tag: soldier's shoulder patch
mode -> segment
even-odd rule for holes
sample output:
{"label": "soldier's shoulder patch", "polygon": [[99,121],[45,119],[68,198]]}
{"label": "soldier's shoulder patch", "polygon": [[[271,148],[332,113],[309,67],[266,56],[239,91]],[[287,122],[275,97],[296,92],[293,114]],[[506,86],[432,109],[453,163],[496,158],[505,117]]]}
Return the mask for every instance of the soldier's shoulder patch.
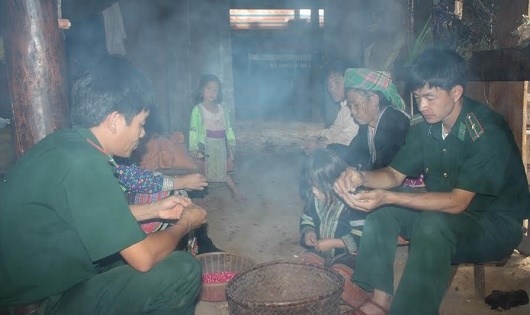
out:
{"label": "soldier's shoulder patch", "polygon": [[410,126],[413,126],[419,123],[424,121],[424,119],[422,115],[420,114],[414,114],[410,120]]}
{"label": "soldier's shoulder patch", "polygon": [[471,112],[466,115],[465,119],[465,123],[468,131],[472,140],[472,141],[476,141],[485,131],[479,120],[473,112]]}

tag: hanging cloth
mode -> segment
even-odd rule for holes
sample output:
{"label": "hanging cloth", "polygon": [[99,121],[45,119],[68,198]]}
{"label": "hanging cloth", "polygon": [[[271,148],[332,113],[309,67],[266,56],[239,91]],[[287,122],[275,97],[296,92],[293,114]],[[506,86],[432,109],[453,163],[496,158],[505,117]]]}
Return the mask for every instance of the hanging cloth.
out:
{"label": "hanging cloth", "polygon": [[116,2],[102,12],[104,22],[106,39],[106,44],[107,50],[110,55],[126,55],[126,51],[124,41],[126,38],[126,34],[121,13],[120,7],[118,2]]}

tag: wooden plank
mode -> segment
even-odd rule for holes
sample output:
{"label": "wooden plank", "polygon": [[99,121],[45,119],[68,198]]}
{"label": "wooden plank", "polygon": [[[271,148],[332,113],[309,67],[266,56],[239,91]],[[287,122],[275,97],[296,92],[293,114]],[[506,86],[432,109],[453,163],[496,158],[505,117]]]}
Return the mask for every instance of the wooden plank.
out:
{"label": "wooden plank", "polygon": [[523,161],[526,165],[527,161],[526,122],[527,85],[525,81],[493,81],[491,82],[473,81],[468,83],[466,90],[466,95],[472,98],[482,102],[488,105],[494,110],[502,114],[505,118],[514,135],[515,140],[521,152]]}
{"label": "wooden plank", "polygon": [[492,21],[493,25],[492,29],[496,48],[504,48],[515,47],[517,43],[517,38],[510,33],[515,30],[521,23],[523,13],[524,14],[528,15],[529,1],[527,0],[512,0],[508,1],[502,0],[494,0],[492,6],[494,13],[494,17]]}
{"label": "wooden plank", "polygon": [[530,48],[518,49],[514,48],[482,51],[475,51],[469,61],[470,77],[472,80],[483,81],[523,81],[530,80]]}

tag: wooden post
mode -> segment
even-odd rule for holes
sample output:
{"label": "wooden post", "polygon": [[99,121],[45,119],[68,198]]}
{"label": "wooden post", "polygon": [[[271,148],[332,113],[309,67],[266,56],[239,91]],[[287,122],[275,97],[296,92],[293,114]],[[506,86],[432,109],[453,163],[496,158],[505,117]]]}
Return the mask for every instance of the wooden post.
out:
{"label": "wooden post", "polygon": [[66,73],[64,43],[61,32],[58,26],[57,0],[34,0],[30,1],[2,0],[4,25],[4,46],[9,88],[13,113],[14,135],[16,153],[19,157],[29,148],[48,134],[59,128],[69,126],[67,93],[65,77]]}
{"label": "wooden post", "polygon": [[319,11],[320,7],[317,5],[320,3],[313,3],[311,7],[311,14],[310,18],[311,28],[311,37],[310,41],[311,53],[310,84],[309,88],[311,94],[309,99],[311,108],[311,121],[323,121],[322,116],[324,116],[324,111],[323,104],[325,100],[324,89],[325,85],[323,81],[322,72],[319,67],[322,59],[322,51],[320,43],[322,42],[322,38],[320,28]]}

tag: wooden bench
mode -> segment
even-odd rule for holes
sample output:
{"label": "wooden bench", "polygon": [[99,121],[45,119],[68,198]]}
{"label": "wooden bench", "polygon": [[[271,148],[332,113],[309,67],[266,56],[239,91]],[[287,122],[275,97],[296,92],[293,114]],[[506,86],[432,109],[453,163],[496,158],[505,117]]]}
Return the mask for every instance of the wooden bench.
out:
{"label": "wooden bench", "polygon": [[453,264],[450,277],[450,282],[451,284],[457,272],[459,266],[468,266],[472,265],[474,270],[474,280],[475,294],[475,298],[479,299],[483,299],[486,295],[485,288],[485,266],[490,266],[501,267],[505,265],[508,261],[510,259],[511,255],[503,259],[498,261],[494,261],[482,263],[467,263]]}

